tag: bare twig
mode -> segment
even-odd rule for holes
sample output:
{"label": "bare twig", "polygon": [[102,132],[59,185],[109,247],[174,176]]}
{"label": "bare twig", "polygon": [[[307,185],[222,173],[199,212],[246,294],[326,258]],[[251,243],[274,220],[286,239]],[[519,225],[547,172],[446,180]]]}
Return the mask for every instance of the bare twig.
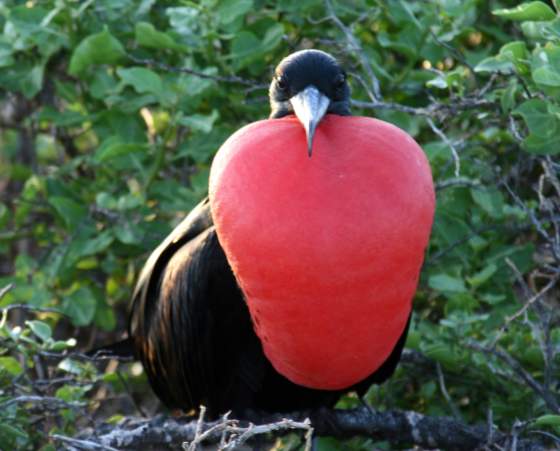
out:
{"label": "bare twig", "polygon": [[223,449],[223,451],[232,451],[238,448],[254,436],[280,431],[287,431],[297,429],[306,431],[306,442],[305,451],[309,451],[311,448],[312,441],[311,441],[313,429],[308,418],[303,421],[295,421],[288,419],[283,419],[283,420],[273,423],[261,425],[255,425],[251,424],[246,428],[240,428],[238,427],[230,429],[232,433],[237,435],[237,437],[231,440]]}
{"label": "bare twig", "polygon": [[435,134],[443,140],[448,146],[450,148],[455,167],[454,174],[457,179],[460,175],[460,158],[457,149],[453,143],[445,134],[441,129],[437,127],[431,118],[427,118],[427,122]]}
{"label": "bare twig", "polygon": [[68,437],[58,434],[54,434],[49,437],[72,446],[72,448],[82,450],[92,450],[115,451],[120,451],[115,448],[97,443],[92,441],[86,440],[82,440]]}
{"label": "bare twig", "polygon": [[9,284],[0,289],[0,299],[2,299],[12,288],[13,290],[14,285],[15,284]]}
{"label": "bare twig", "polygon": [[22,310],[28,312],[53,313],[58,313],[56,314],[66,315],[65,313],[56,308],[40,307],[24,304],[11,304],[4,307],[0,308],[0,312],[3,311],[9,312],[13,310]]}
{"label": "bare twig", "polygon": [[495,348],[485,347],[473,341],[467,341],[466,346],[476,351],[494,356],[503,362],[512,370],[514,374],[535,392],[546,404],[548,408],[557,413],[560,412],[558,402],[554,395],[531,375],[518,361],[505,351]]}
{"label": "bare twig", "polygon": [[479,180],[475,180],[464,177],[455,177],[449,179],[436,182],[435,187],[437,191],[452,187],[477,187],[481,185],[481,183]]}
{"label": "bare twig", "polygon": [[460,413],[457,407],[451,398],[447,390],[443,373],[440,362],[436,362],[436,367],[437,371],[440,390],[446,401],[454,417],[459,420],[462,418]]}
{"label": "bare twig", "polygon": [[0,409],[4,409],[14,404],[26,404],[28,403],[41,405],[44,409],[55,410],[63,408],[81,408],[85,406],[86,402],[65,401],[57,397],[28,395],[30,396],[21,395],[8,400],[0,404]]}
{"label": "bare twig", "polygon": [[325,0],[325,6],[328,14],[327,18],[330,19],[343,34],[348,44],[348,50],[357,56],[361,66],[367,75],[371,83],[374,100],[379,101],[382,99],[379,80],[375,74],[367,56],[351,31],[338,17],[336,14],[331,0]]}
{"label": "bare twig", "polygon": [[[507,330],[511,323],[526,313],[529,308],[536,302],[540,301],[545,294],[555,287],[560,278],[560,274],[558,274],[550,280],[548,284],[537,293],[530,297],[519,310],[510,316],[508,316],[489,347],[495,347],[497,343],[502,337]],[[515,273],[519,274],[519,272],[513,263],[509,258],[506,258],[506,262]]]}
{"label": "bare twig", "polygon": [[253,89],[267,89],[269,84],[260,82],[255,80],[251,80],[236,76],[232,76],[214,75],[188,68],[180,68],[168,65],[157,60],[137,58],[129,54],[129,59],[135,63],[160,69],[169,72],[183,73],[195,76],[202,79],[212,80],[218,82],[238,84],[251,87]]}
{"label": "bare twig", "polygon": [[368,102],[357,100],[352,100],[351,103],[354,107],[368,110],[392,110],[406,113],[417,116],[425,116],[434,118],[454,115],[461,112],[475,109],[476,110],[495,107],[495,103],[486,99],[480,98],[471,98],[464,98],[455,102],[447,104],[434,102],[425,107],[413,107],[401,104],[388,102]]}
{"label": "bare twig", "polygon": [[46,358],[56,360],[62,360],[68,358],[82,361],[97,362],[108,360],[116,360],[122,362],[130,362],[134,360],[132,356],[131,357],[125,356],[116,356],[113,354],[107,354],[100,351],[93,355],[89,355],[85,353],[81,352],[69,352],[65,351],[61,352],[45,351],[39,351],[40,355]]}

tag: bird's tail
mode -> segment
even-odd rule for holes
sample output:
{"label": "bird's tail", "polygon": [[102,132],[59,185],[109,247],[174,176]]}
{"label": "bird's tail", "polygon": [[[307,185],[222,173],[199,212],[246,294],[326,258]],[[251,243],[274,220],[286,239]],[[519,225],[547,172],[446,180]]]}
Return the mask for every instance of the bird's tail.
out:
{"label": "bird's tail", "polygon": [[135,357],[134,347],[133,344],[132,339],[129,337],[114,343],[98,347],[88,351],[85,353],[90,357],[100,357],[120,359],[131,359]]}

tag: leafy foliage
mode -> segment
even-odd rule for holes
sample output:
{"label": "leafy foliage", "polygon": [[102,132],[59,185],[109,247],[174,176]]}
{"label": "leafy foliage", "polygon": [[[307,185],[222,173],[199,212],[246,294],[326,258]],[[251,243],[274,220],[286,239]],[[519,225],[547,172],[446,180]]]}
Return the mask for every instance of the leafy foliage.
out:
{"label": "leafy foliage", "polygon": [[[560,150],[560,19],[557,2],[480,1],[474,0],[389,1],[363,0],[335,3],[312,0],[272,2],[245,0],[189,2],[114,0],[76,2],[68,0],[21,1],[7,0],[0,5],[0,285],[15,284],[0,300],[0,308],[19,303],[38,309],[55,308],[64,315],[41,313],[39,319],[25,322],[20,310],[5,311],[0,330],[0,406],[0,448],[32,449],[48,435],[75,432],[76,409],[64,403],[84,401],[100,378],[88,364],[61,364],[39,377],[45,352],[65,352],[75,334],[84,348],[99,332],[98,342],[109,341],[124,329],[127,304],[135,278],[148,253],[205,194],[211,158],[225,138],[242,125],[268,115],[266,88],[274,64],[295,48],[314,46],[333,52],[348,67],[356,114],[373,115],[399,125],[419,141],[429,158],[438,189],[436,220],[415,305],[415,318],[407,346],[435,362],[437,370],[426,371],[405,363],[390,383],[370,391],[369,400],[377,407],[414,409],[433,415],[456,415],[470,423],[485,422],[489,410],[496,425],[508,431],[519,418],[525,428],[559,432],[558,355],[559,341],[556,282],[560,274],[558,154]],[[36,417],[31,402],[15,401],[24,385],[31,394],[40,379],[62,373],[73,374],[71,382],[38,393],[62,400],[53,408],[63,420],[53,423],[48,415]],[[372,442],[354,440],[343,449],[368,449]],[[352,406],[358,401],[349,395],[340,406]],[[339,446],[325,439],[324,450]],[[527,384],[527,375],[539,385]]]}

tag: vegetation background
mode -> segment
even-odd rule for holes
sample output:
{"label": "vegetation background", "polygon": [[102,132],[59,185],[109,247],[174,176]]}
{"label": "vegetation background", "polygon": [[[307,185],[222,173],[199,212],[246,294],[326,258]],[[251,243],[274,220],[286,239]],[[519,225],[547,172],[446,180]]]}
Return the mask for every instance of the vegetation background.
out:
{"label": "vegetation background", "polygon": [[[296,49],[315,47],[334,53],[348,70],[356,114],[374,116],[398,125],[420,142],[431,163],[437,187],[437,214],[417,296],[406,358],[391,381],[370,391],[368,399],[375,409],[407,409],[433,416],[451,416],[463,423],[492,425],[506,434],[513,449],[518,436],[544,440],[551,448],[560,442],[559,314],[560,242],[560,70],[560,2],[476,0],[385,1],[259,0],[202,1],[108,0],[3,0],[0,4],[0,346],[0,449],[53,449],[65,446],[64,438],[106,422],[116,423],[125,415],[154,414],[165,410],[152,398],[139,365],[85,361],[79,352],[121,337],[126,326],[126,311],[133,285],[146,256],[206,193],[209,166],[219,145],[240,126],[268,116],[267,87],[275,63]],[[319,450],[390,448],[413,445],[361,437],[344,442],[323,438]],[[338,406],[347,409],[359,404],[350,394]],[[283,438],[284,448],[299,446],[297,438]]]}

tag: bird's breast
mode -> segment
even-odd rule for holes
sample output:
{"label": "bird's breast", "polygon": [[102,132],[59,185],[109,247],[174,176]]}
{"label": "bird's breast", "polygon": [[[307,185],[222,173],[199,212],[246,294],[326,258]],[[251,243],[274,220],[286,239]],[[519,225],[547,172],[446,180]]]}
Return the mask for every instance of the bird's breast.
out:
{"label": "bird's breast", "polygon": [[226,141],[213,162],[210,179],[211,208],[219,239],[247,300],[254,324],[267,356],[277,370],[293,382],[313,388],[341,389],[360,381],[377,369],[389,355],[406,324],[433,218],[434,193],[430,169],[423,152],[413,139],[397,127],[376,119],[327,115],[316,130],[313,157],[308,158],[305,133],[300,123],[293,117],[256,122],[241,129]]}

